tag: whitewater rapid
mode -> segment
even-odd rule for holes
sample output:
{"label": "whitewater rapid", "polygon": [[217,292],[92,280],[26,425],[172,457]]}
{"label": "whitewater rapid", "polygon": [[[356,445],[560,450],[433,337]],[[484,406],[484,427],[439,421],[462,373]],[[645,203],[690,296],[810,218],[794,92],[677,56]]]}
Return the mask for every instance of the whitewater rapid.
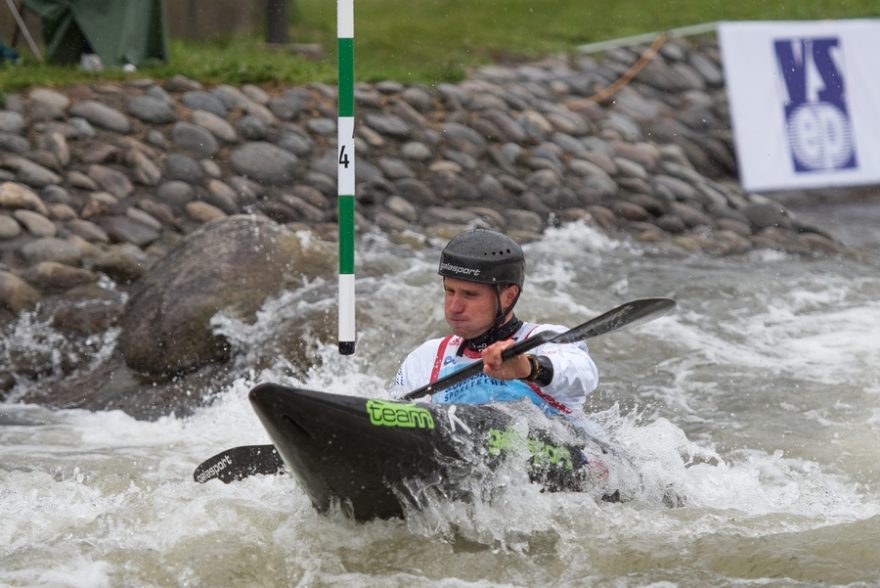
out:
{"label": "whitewater rapid", "polygon": [[[871,586],[880,584],[880,442],[880,272],[875,249],[866,258],[800,258],[766,250],[725,258],[663,254],[645,245],[606,237],[583,225],[568,225],[527,246],[527,284],[517,312],[524,318],[574,326],[629,299],[664,295],[679,302],[675,313],[643,326],[589,341],[602,383],[585,408],[638,460],[648,488],[631,503],[607,504],[579,494],[543,494],[527,484],[512,484],[497,503],[445,504],[405,520],[357,524],[338,516],[319,516],[292,478],[259,476],[232,484],[192,482],[192,468],[224,448],[269,442],[245,396],[257,382],[270,381],[359,396],[382,397],[403,355],[424,339],[444,332],[436,265],[440,243],[416,252],[376,234],[358,241],[358,345],[355,357],[339,357],[331,340],[316,346],[321,363],[304,374],[281,357],[268,367],[255,359],[260,341],[301,308],[332,306],[335,284],[318,282],[269,302],[253,326],[217,316],[214,327],[232,342],[239,378],[191,417],[140,422],[120,412],[56,411],[8,402],[0,406],[0,586],[190,586],[291,585],[584,586],[702,585]],[[21,320],[9,337],[53,340],[45,325]],[[685,499],[683,507],[669,509],[649,491],[651,486],[671,486]],[[110,335],[96,343],[99,359],[116,343]]]}

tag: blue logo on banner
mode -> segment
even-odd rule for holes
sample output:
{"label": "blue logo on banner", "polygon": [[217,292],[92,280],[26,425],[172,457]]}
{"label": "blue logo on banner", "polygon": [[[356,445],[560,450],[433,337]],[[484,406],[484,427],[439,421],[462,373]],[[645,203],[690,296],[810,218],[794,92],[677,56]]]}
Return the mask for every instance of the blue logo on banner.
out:
{"label": "blue logo on banner", "polygon": [[835,59],[839,54],[839,38],[815,38],[811,39],[782,39],[774,42],[776,58],[785,83],[788,98],[784,106],[789,142],[791,149],[795,172],[842,170],[856,167],[856,154],[851,121],[845,98],[845,84],[842,73]]}

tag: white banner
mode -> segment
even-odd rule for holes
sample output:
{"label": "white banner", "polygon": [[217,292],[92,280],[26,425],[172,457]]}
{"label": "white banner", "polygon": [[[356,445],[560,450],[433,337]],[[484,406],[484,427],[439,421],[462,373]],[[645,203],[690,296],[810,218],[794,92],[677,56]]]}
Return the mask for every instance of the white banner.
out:
{"label": "white banner", "polygon": [[843,20],[831,21],[722,23],[719,27],[719,38],[730,106],[741,183],[746,190],[772,190],[880,183],[880,20]]}

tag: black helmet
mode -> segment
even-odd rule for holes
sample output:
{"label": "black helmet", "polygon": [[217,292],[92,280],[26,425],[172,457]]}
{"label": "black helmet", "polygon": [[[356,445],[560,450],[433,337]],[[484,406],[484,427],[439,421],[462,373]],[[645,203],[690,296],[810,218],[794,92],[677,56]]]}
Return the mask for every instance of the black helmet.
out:
{"label": "black helmet", "polygon": [[524,282],[524,257],[521,247],[514,241],[501,233],[485,229],[476,229],[459,234],[451,239],[442,252],[438,274],[442,276],[493,285],[516,284],[521,290]]}

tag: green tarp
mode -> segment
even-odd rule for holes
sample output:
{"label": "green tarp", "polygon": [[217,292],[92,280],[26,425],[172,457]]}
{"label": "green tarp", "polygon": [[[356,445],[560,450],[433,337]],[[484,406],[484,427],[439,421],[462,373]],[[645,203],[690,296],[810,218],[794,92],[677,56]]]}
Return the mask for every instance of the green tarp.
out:
{"label": "green tarp", "polygon": [[139,66],[150,60],[168,61],[167,33],[162,0],[23,0],[26,8],[42,18],[44,40],[49,61],[56,63],[78,63],[81,55],[89,45],[100,58],[104,66],[122,66],[128,63]]}

